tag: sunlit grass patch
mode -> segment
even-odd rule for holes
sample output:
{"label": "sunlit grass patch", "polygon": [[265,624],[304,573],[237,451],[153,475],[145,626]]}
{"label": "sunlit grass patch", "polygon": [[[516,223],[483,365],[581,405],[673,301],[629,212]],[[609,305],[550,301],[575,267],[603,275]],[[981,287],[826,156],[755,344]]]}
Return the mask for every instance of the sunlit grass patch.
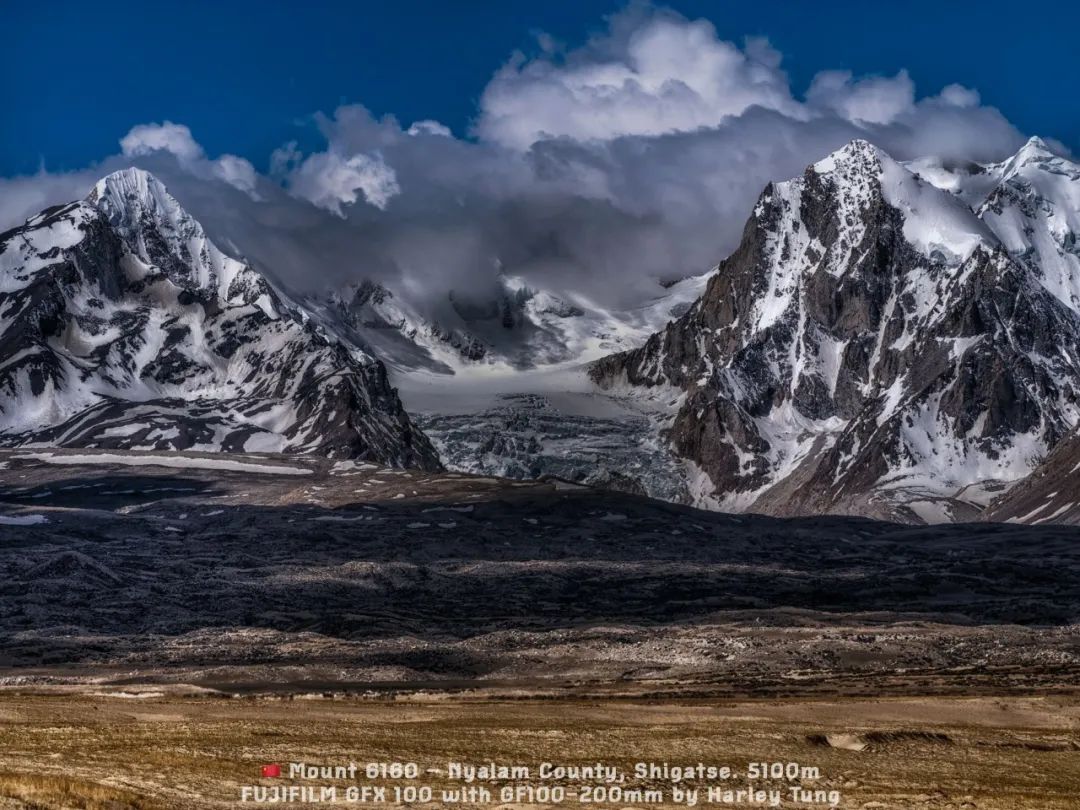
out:
{"label": "sunlit grass patch", "polygon": [[59,808],[75,808],[79,810],[152,810],[158,806],[127,791],[91,781],[52,774],[0,773],[0,798],[15,799],[26,810],[55,810]]}

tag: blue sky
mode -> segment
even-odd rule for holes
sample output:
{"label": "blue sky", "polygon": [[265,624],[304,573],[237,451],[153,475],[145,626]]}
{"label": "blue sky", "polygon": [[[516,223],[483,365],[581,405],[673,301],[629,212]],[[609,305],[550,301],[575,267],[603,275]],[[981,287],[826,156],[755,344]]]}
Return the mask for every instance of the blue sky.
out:
{"label": "blue sky", "polygon": [[[321,141],[309,117],[316,111],[332,112],[341,103],[362,103],[377,116],[392,113],[404,123],[426,118],[442,121],[459,137],[468,135],[485,85],[515,49],[537,53],[536,31],[544,31],[573,49],[604,27],[604,18],[623,4],[585,0],[540,3],[464,2],[289,2],[60,2],[7,2],[0,6],[0,28],[6,32],[0,55],[0,109],[5,110],[0,135],[0,176],[35,172],[42,162],[51,171],[71,171],[116,152],[118,140],[135,124],[166,120],[186,123],[209,154],[231,153],[247,158],[262,172],[273,149],[293,139],[304,149]],[[906,67],[922,96],[954,82],[979,90],[984,105],[997,106],[1020,131],[1053,136],[1080,153],[1080,73],[1076,59],[1077,3],[1041,2],[1035,15],[1016,2],[710,2],[675,0],[667,5],[689,18],[708,17],[722,39],[741,42],[744,36],[765,36],[782,55],[794,95],[802,94],[816,72],[829,68],[889,76]]]}

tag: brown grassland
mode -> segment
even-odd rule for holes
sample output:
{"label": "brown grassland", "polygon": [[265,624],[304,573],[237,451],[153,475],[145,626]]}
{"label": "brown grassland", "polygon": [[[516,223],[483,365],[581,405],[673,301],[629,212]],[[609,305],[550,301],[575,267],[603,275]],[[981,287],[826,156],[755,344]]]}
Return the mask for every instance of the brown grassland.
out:
{"label": "brown grassland", "polygon": [[[961,808],[979,810],[1067,810],[1080,807],[1080,701],[1067,697],[833,699],[750,701],[681,698],[525,699],[509,694],[423,695],[361,699],[323,696],[220,698],[151,693],[147,695],[7,694],[0,699],[0,808],[84,808],[95,810],[238,807],[242,784],[337,784],[342,791],[347,782],[262,779],[259,768],[266,763],[344,764],[350,762],[415,761],[424,769],[453,761],[537,765],[544,761],[562,764],[609,763],[630,770],[635,762],[716,763],[744,772],[751,761],[797,762],[820,769],[820,778],[803,783],[808,787],[840,791],[843,808]],[[444,777],[424,775],[420,781],[434,787],[436,799],[423,806],[440,807]],[[785,807],[806,806],[787,802],[787,779],[756,784],[785,790]],[[637,787],[670,787],[670,783],[645,780]],[[494,801],[489,807],[526,807]],[[601,807],[643,806],[614,802]]]}

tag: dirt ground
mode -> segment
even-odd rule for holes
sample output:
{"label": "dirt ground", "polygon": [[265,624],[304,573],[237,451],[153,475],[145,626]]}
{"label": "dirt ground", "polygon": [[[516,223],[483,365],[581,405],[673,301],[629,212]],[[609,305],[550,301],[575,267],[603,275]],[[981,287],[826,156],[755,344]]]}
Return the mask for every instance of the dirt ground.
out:
{"label": "dirt ground", "polygon": [[[242,803],[243,787],[309,787],[317,800],[323,787],[335,787],[338,803],[302,800],[275,806],[550,807],[588,806],[582,794],[612,784],[600,778],[540,774],[541,763],[568,766],[602,763],[622,776],[617,799],[588,804],[608,808],[688,806],[688,791],[696,788],[699,807],[768,807],[770,791],[779,791],[780,807],[908,808],[999,810],[1063,810],[1080,807],[1080,700],[1076,696],[755,701],[513,698],[512,694],[418,694],[394,697],[228,697],[156,691],[145,692],[4,694],[0,699],[0,808],[212,808],[253,806],[254,791]],[[529,777],[467,783],[449,778],[449,762],[529,767]],[[728,779],[692,778],[674,782],[670,772],[637,777],[636,764],[730,767]],[[291,764],[359,766],[357,778],[289,778]],[[368,763],[417,764],[417,778],[365,777]],[[783,777],[751,780],[750,763],[784,763]],[[348,787],[386,787],[384,802],[371,795],[347,798]],[[469,787],[488,789],[492,801],[460,801]],[[568,794],[556,803],[536,788],[562,786]],[[739,802],[734,790],[762,790],[765,799]],[[535,789],[508,802],[501,791],[518,786]],[[807,788],[811,803],[792,800],[791,786]],[[279,763],[282,778],[262,778],[261,768]],[[394,787],[415,790],[395,800]],[[710,785],[719,791],[710,803],[706,791]],[[788,779],[790,763],[797,763],[798,774]],[[433,790],[428,802],[418,788]]]}

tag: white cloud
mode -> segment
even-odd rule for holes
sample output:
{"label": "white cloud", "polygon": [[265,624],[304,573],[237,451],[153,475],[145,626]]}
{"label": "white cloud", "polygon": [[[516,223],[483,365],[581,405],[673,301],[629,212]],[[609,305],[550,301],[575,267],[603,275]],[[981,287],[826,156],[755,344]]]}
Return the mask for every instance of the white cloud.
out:
{"label": "white cloud", "polygon": [[[703,271],[735,248],[749,211],[766,183],[800,174],[808,165],[856,136],[874,141],[901,160],[931,154],[950,160],[1002,159],[1025,140],[996,109],[980,106],[975,91],[949,85],[939,95],[918,99],[910,75],[860,77],[834,70],[818,75],[804,99],[792,92],[778,53],[762,38],[738,45],[721,40],[710,22],[686,20],[673,13],[637,6],[610,19],[607,32],[568,51],[544,37],[535,59],[516,55],[495,73],[482,95],[474,140],[459,140],[439,124],[422,120],[404,128],[391,116],[377,119],[359,104],[314,117],[327,146],[305,157],[293,143],[274,152],[272,171],[292,196],[313,203],[338,222],[315,225],[302,237],[305,249],[320,251],[319,266],[347,277],[363,274],[428,292],[435,307],[449,291],[481,297],[493,288],[497,268],[542,287],[583,290],[599,302],[629,304],[656,294],[656,279]],[[300,283],[321,283],[302,269]]]}
{"label": "white cloud", "polygon": [[256,199],[258,198],[256,191],[257,174],[252,164],[246,160],[230,154],[225,154],[212,163],[213,171],[219,178]]}
{"label": "white cloud", "polygon": [[0,232],[23,222],[30,217],[48,206],[71,201],[85,196],[98,178],[94,169],[68,173],[49,173],[43,169],[34,175],[0,178]]}
{"label": "white cloud", "polygon": [[965,87],[959,84],[953,83],[944,87],[939,95],[940,99],[945,103],[962,108],[970,108],[977,107],[980,103],[981,99],[980,95],[976,90]]}
{"label": "white cloud", "polygon": [[868,77],[856,81],[849,71],[823,71],[815,76],[806,94],[807,102],[812,106],[828,109],[847,121],[870,124],[889,124],[900,116],[913,110],[915,105],[915,87],[906,70],[902,70],[893,77]]}
{"label": "white cloud", "polygon": [[169,121],[158,124],[142,124],[133,127],[120,141],[123,156],[147,155],[155,151],[167,151],[182,161],[189,162],[205,159],[205,154],[202,148],[194,139],[189,128]]}
{"label": "white cloud", "polygon": [[123,156],[132,157],[151,155],[156,152],[166,152],[173,155],[183,165],[194,173],[213,176],[243,191],[254,199],[259,199],[256,190],[257,174],[252,164],[243,158],[230,154],[224,154],[215,160],[208,159],[202,146],[196,142],[188,126],[167,121],[160,124],[155,123],[136,125],[120,141]]}
{"label": "white cloud", "polygon": [[408,129],[406,133],[412,136],[425,135],[432,135],[446,137],[452,137],[452,132],[449,128],[437,121],[429,119],[414,122]]}
{"label": "white cloud", "polygon": [[342,206],[355,203],[361,195],[368,203],[380,209],[385,209],[390,200],[400,192],[395,172],[379,155],[358,153],[346,157],[331,151],[312,154],[302,161],[288,176],[288,187],[293,194],[340,217],[344,216]]}
{"label": "white cloud", "polygon": [[[977,92],[957,84],[947,85],[937,96],[917,101],[915,84],[905,69],[892,76],[857,77],[848,71],[826,70],[815,75],[802,100],[792,90],[781,66],[781,56],[764,38],[750,38],[741,46],[721,39],[708,20],[686,20],[673,12],[633,6],[609,19],[609,30],[568,53],[546,47],[532,60],[517,52],[494,76],[482,94],[475,133],[485,141],[524,151],[536,143],[561,137],[580,142],[600,143],[628,137],[660,137],[682,133],[737,130],[755,109],[772,111],[792,122],[817,122],[822,128],[853,125],[870,137],[878,127],[914,125],[930,106],[946,106],[971,111],[972,123],[988,123]],[[994,140],[1010,127],[1000,115],[989,135]],[[974,148],[980,138],[977,128],[971,128],[969,144]]]}
{"label": "white cloud", "polygon": [[296,140],[287,143],[273,151],[270,158],[270,175],[275,178],[282,179],[303,160],[303,153],[299,150]]}
{"label": "white cloud", "polygon": [[764,40],[754,40],[743,49],[719,39],[713,25],[706,20],[688,21],[669,12],[656,12],[642,19],[640,8],[613,17],[610,30],[562,58],[546,48],[539,58],[527,62],[518,54],[497,73],[483,93],[477,132],[484,139],[522,149],[541,139],[564,136],[579,140],[601,140],[630,135],[644,136],[711,128],[755,105],[801,117],[800,106],[792,99],[776,53]]}

